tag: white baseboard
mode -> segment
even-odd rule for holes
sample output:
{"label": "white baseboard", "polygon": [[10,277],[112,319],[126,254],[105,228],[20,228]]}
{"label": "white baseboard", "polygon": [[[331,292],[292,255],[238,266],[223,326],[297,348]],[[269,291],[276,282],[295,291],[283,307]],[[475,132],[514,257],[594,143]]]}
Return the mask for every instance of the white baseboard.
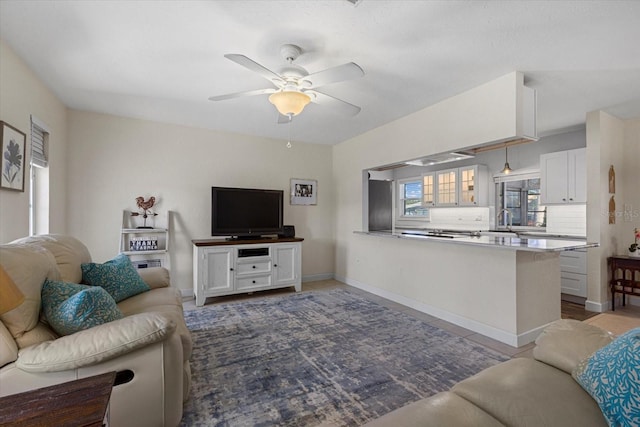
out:
{"label": "white baseboard", "polygon": [[547,325],[543,325],[521,334],[513,334],[451,312],[416,301],[409,298],[344,277],[336,276],[335,279],[343,282],[349,285],[411,308],[416,310],[436,317],[472,331],[491,338],[514,347],[520,347],[534,341],[537,337]]}
{"label": "white baseboard", "polygon": [[183,299],[190,299],[194,298],[194,293],[193,289],[180,289],[181,294]]}
{"label": "white baseboard", "polygon": [[304,283],[306,282],[310,282],[324,280],[329,280],[334,279],[334,274],[332,273],[322,273],[324,274],[319,274],[303,276],[301,281]]}
{"label": "white baseboard", "polygon": [[610,306],[610,301],[605,301],[604,303],[600,303],[593,301],[587,300],[585,303],[585,310],[595,312],[601,313],[607,311]]}

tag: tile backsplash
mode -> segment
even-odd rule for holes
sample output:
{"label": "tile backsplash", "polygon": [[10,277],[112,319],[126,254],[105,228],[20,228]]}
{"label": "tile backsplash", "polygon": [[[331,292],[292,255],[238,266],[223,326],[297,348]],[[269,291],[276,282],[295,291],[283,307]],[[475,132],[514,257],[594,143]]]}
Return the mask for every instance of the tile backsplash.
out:
{"label": "tile backsplash", "polygon": [[440,207],[430,209],[430,222],[424,222],[408,221],[396,220],[396,227],[414,227],[418,228],[468,230],[473,231],[489,229],[490,223],[490,209],[486,207],[441,208]]}
{"label": "tile backsplash", "polygon": [[576,205],[547,205],[547,223],[546,232],[552,234],[564,234],[580,236],[586,236],[586,204],[578,204]]}

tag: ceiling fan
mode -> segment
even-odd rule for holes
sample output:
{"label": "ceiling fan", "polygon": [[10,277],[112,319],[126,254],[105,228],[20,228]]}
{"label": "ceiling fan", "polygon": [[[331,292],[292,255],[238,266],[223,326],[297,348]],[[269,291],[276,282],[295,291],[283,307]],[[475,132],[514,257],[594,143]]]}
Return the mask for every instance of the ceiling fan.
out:
{"label": "ceiling fan", "polygon": [[275,105],[280,114],[279,123],[290,122],[293,116],[298,115],[309,102],[329,107],[339,114],[349,115],[353,116],[359,113],[362,108],[319,91],[316,89],[332,83],[358,78],[364,75],[362,68],[353,62],[348,63],[310,74],[302,67],[293,63],[302,53],[301,47],[291,44],[286,44],[281,47],[280,52],[287,63],[279,73],[275,73],[244,55],[238,54],[229,54],[223,55],[228,59],[260,75],[271,82],[276,87],[221,95],[207,98],[212,101],[220,101],[240,97],[270,94],[269,101]]}

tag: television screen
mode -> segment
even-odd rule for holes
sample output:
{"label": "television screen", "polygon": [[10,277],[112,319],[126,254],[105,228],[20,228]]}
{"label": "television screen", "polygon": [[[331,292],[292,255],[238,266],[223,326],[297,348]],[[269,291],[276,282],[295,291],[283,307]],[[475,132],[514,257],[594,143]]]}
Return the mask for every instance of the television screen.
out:
{"label": "television screen", "polygon": [[281,233],[283,228],[283,201],[284,195],[282,190],[247,189],[243,188],[212,187],[212,194],[211,231],[213,236],[252,237],[258,237],[262,235]]}

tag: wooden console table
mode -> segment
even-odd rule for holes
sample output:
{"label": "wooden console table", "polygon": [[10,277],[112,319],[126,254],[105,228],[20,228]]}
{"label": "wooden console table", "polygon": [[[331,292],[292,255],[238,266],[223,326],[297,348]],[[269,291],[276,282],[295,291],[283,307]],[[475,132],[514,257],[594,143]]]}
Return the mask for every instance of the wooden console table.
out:
{"label": "wooden console table", "polygon": [[0,398],[0,425],[33,426],[72,426],[103,427],[110,397],[116,374],[115,371],[103,374],[8,396]]}
{"label": "wooden console table", "polygon": [[626,295],[636,296],[640,297],[640,258],[636,257],[622,256],[614,256],[608,258],[609,271],[610,279],[609,283],[612,299],[612,311],[615,311],[615,293],[622,293],[622,304],[625,305],[625,299]]}

